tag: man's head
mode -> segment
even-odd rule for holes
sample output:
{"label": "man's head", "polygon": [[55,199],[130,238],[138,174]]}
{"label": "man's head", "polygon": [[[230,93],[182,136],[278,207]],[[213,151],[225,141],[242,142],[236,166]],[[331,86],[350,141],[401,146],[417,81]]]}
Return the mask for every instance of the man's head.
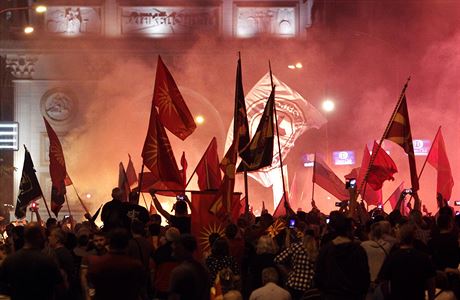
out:
{"label": "man's head", "polygon": [[110,250],[115,251],[123,251],[127,248],[129,241],[130,238],[127,230],[123,228],[116,228],[109,233],[109,246]]}
{"label": "man's head", "polygon": [[176,216],[177,215],[187,215],[188,213],[187,207],[187,203],[186,202],[182,200],[177,200],[174,206]]}
{"label": "man's head", "polygon": [[30,223],[25,227],[24,234],[24,239],[27,247],[41,249],[44,247],[45,241],[46,239],[44,229],[36,223]]}
{"label": "man's head", "polygon": [[415,239],[415,235],[416,229],[415,225],[408,222],[404,224],[400,227],[398,232],[399,238],[401,245],[408,246],[412,246]]}
{"label": "man's head", "polygon": [[93,244],[97,251],[102,251],[105,249],[106,243],[106,238],[104,232],[100,231],[98,231],[94,233],[93,238]]}
{"label": "man's head", "polygon": [[334,212],[330,214],[330,220],[329,225],[334,231],[337,235],[342,236],[350,236],[352,233],[352,220],[344,215],[343,213],[339,212]]}
{"label": "man's head", "polygon": [[197,243],[195,237],[189,234],[182,234],[179,239],[175,242],[173,244],[173,255],[180,260],[183,260],[192,257],[193,253],[197,248]]}
{"label": "man's head", "polygon": [[278,273],[276,269],[274,267],[270,267],[262,270],[262,282],[264,285],[270,282],[277,284],[279,279]]}
{"label": "man's head", "polygon": [[117,188],[113,188],[112,191],[111,195],[114,201],[115,200],[121,201],[123,196],[123,192],[120,188],[116,187]]}
{"label": "man's head", "polygon": [[157,224],[161,225],[162,220],[161,215],[157,214],[153,214],[151,215],[150,216],[150,222],[153,224]]}
{"label": "man's head", "polygon": [[51,230],[48,240],[49,240],[49,246],[52,248],[60,247],[64,245],[65,243],[66,236],[64,231],[62,229],[58,228],[55,228]]}

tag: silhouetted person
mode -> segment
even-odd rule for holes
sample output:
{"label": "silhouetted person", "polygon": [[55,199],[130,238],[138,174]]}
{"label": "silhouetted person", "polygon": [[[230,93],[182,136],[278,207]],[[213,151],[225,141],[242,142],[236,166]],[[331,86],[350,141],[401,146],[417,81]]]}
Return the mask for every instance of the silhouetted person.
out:
{"label": "silhouetted person", "polygon": [[172,226],[177,228],[182,233],[191,233],[191,218],[188,213],[187,204],[191,205],[190,204],[188,198],[183,194],[183,200],[179,200],[179,197],[175,204],[173,208],[175,212],[174,216],[170,214],[165,210],[164,210],[159,201],[155,195],[155,190],[151,190],[150,193],[152,197],[154,205],[156,209],[163,217],[167,219],[168,223]]}
{"label": "silhouetted person", "polygon": [[103,206],[101,214],[101,219],[104,224],[103,230],[106,232],[112,231],[110,230],[121,227],[125,227],[124,220],[124,211],[123,204],[121,200],[122,198],[122,190],[118,188],[114,188],[112,191],[112,200],[108,202]]}

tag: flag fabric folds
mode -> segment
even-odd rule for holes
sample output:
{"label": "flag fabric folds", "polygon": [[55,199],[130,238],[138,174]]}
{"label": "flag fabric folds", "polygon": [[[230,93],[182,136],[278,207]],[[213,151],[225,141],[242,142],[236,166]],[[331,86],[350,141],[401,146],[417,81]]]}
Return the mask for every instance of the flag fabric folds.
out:
{"label": "flag fabric folds", "polygon": [[24,162],[21,180],[20,182],[18,196],[15,211],[15,215],[18,219],[25,218],[26,214],[27,207],[31,202],[43,197],[42,191],[35,173],[34,165],[30,154],[28,150],[24,146],[25,152]]}
{"label": "flag fabric folds", "polygon": [[394,180],[393,174],[397,172],[397,166],[388,154],[374,141],[372,153],[374,156],[374,160],[372,165],[370,168],[367,180],[368,185],[374,190],[376,191],[381,189],[385,180]]}
{"label": "flag fabric folds", "polygon": [[[402,182],[395,190],[386,201],[390,203],[392,210],[393,210],[396,208],[398,201],[404,189],[404,182]],[[408,215],[409,211],[404,200],[403,200],[400,207],[400,211],[402,215]]]}
{"label": "flag fabric folds", "polygon": [[437,170],[437,194],[441,194],[444,200],[450,200],[454,183],[449,161],[448,158],[444,141],[441,130],[441,128],[439,128],[428,155],[426,161]]}
{"label": "flag fabric folds", "polygon": [[211,213],[218,215],[222,217],[229,214],[231,211],[233,194],[235,182],[235,176],[238,153],[249,143],[249,135],[244,94],[242,88],[241,63],[240,58],[238,61],[235,94],[234,117],[232,142],[221,162],[220,167],[224,174],[222,182],[217,194],[216,199],[209,209]]}
{"label": "flag fabric folds", "polygon": [[143,162],[146,167],[151,171],[152,181],[149,187],[158,190],[183,190],[183,178],[179,169],[173,153],[172,148],[163,125],[161,124],[154,106],[152,108],[147,135],[145,141],[142,153]]}
{"label": "flag fabric folds", "polygon": [[126,168],[126,175],[127,181],[129,185],[130,191],[131,191],[138,186],[138,178],[130,155],[128,154],[129,159],[128,164]]}
{"label": "flag fabric folds", "polygon": [[293,215],[294,213],[289,204],[289,201],[286,193],[285,192],[282,198],[279,202],[275,210],[274,209],[273,217],[276,218],[289,215]]}
{"label": "flag fabric folds", "polygon": [[274,132],[274,107],[275,91],[274,87],[268,99],[268,100],[256,131],[250,142],[243,150],[240,154],[241,162],[237,170],[238,172],[247,171],[255,171],[271,165],[273,158]]}
{"label": "flag fabric folds", "polygon": [[120,162],[119,165],[118,187],[122,191],[122,195],[120,200],[123,202],[128,202],[129,198],[130,188],[128,181],[126,172],[124,168],[124,166],[122,162]]}
{"label": "flag fabric folds", "polygon": [[211,190],[217,190],[220,186],[222,181],[220,168],[219,167],[219,161],[217,149],[217,142],[215,136],[211,141],[202,157],[198,163],[196,169],[196,173],[198,177],[198,184],[200,191]]}
{"label": "flag fabric folds", "polygon": [[[285,159],[290,150],[294,147],[295,142],[302,133],[311,128],[319,128],[326,123],[325,117],[312,105],[299,94],[275,76],[273,76],[273,83],[276,87],[275,103],[277,112],[282,158]],[[272,86],[269,72],[259,80],[246,96],[247,115],[249,128],[250,133],[254,134],[257,128],[260,119],[266,105],[266,101],[272,92]],[[270,166],[248,174],[265,187],[269,187],[276,181],[282,181],[278,172],[270,172],[280,167],[278,143],[274,143],[272,162]],[[233,139],[233,127],[231,126],[228,131],[225,149],[228,149]]]}
{"label": "flag fabric folds", "polygon": [[315,155],[315,158],[313,174],[313,182],[317,184],[325,190],[327,191],[338,199],[342,201],[348,200],[350,198],[349,193],[345,187],[345,185],[340,179],[327,165],[318,155]]}
{"label": "flag fabric folds", "polygon": [[169,131],[184,141],[197,128],[193,118],[172,76],[160,56],[158,58],[155,82],[153,98],[152,102],[155,107],[158,107],[160,121]]}
{"label": "flag fabric folds", "polygon": [[66,191],[66,182],[67,174],[65,160],[61,144],[55,132],[46,119],[43,117],[49,139],[50,144],[49,149],[49,170],[52,183],[51,198],[51,209],[56,216],[64,204]]}
{"label": "flag fabric folds", "polygon": [[[382,190],[380,189],[376,191],[369,187],[367,185],[364,181],[365,175],[370,162],[371,158],[367,145],[366,145],[364,149],[361,167],[353,169],[351,173],[344,177],[348,179],[355,178],[358,185],[363,184],[363,186],[357,186],[357,191],[359,191],[362,198],[366,201],[368,205],[374,205],[376,206],[382,203]],[[359,176],[355,177],[357,173]],[[349,177],[352,175],[354,177]]]}
{"label": "flag fabric folds", "polygon": [[408,155],[411,178],[411,183],[413,191],[418,191],[419,187],[418,176],[416,169],[416,165],[412,138],[407,105],[406,97],[404,94],[396,112],[391,120],[390,120],[388,128],[383,138],[384,139],[390,140],[401,146]]}

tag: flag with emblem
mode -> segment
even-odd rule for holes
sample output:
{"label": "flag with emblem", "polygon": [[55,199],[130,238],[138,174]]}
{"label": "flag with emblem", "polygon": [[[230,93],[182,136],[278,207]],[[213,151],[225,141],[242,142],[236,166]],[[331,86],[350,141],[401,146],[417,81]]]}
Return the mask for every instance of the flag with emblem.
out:
{"label": "flag with emblem", "polygon": [[49,170],[52,183],[51,200],[51,209],[56,216],[64,204],[66,191],[66,182],[67,174],[65,161],[63,152],[61,144],[55,132],[46,119],[43,117],[45,124],[50,143],[49,150]]}
{"label": "flag with emblem", "polygon": [[426,160],[432,166],[437,170],[437,193],[442,195],[443,200],[450,200],[454,183],[454,181],[449,161],[446,150],[445,144],[441,130],[440,126],[433,142]]}
{"label": "flag with emblem", "polygon": [[348,200],[350,198],[349,193],[345,187],[345,185],[339,178],[327,165],[318,155],[315,155],[315,158],[313,172],[313,182],[317,184],[325,190],[327,191],[338,199],[342,201]]}
{"label": "flag with emblem", "polygon": [[210,253],[211,247],[209,243],[209,235],[217,235],[224,238],[225,232],[225,225],[223,219],[209,212],[209,207],[215,202],[216,192],[192,192],[191,195],[192,210],[191,219],[191,234],[196,237],[198,246],[196,254],[198,260],[204,259],[206,253]]}
{"label": "flag with emblem", "polygon": [[273,157],[274,133],[274,109],[275,89],[273,88],[268,100],[256,131],[250,142],[242,151],[240,154],[242,160],[236,172],[249,171],[255,171],[271,165]]}
{"label": "flag with emblem", "polygon": [[129,159],[128,164],[126,168],[126,176],[127,180],[130,190],[131,191],[138,186],[138,178],[130,155],[128,154]]}
{"label": "flag with emblem", "polygon": [[15,211],[15,215],[18,219],[25,218],[26,214],[27,207],[31,202],[43,197],[42,191],[37,178],[34,167],[32,159],[30,153],[24,145],[25,151],[24,163],[21,180],[20,182],[18,196]]}
{"label": "flag with emblem", "polygon": [[416,165],[410,124],[406,98],[405,94],[404,94],[396,109],[396,112],[393,116],[388,125],[388,128],[383,138],[384,139],[390,140],[402,147],[408,156],[411,178],[411,183],[413,191],[418,191],[419,187],[418,176],[416,169]]}
{"label": "flag with emblem", "polygon": [[219,161],[217,149],[217,142],[214,136],[200,160],[197,165],[196,169],[196,173],[198,177],[198,184],[200,191],[211,190],[217,190],[220,186],[222,182],[221,173],[219,166]]}
{"label": "flag with emblem", "polygon": [[244,95],[242,83],[241,66],[241,61],[239,58],[237,68],[235,94],[234,117],[232,142],[225,155],[220,165],[224,175],[223,179],[216,197],[216,199],[209,209],[210,212],[214,214],[219,214],[220,216],[227,215],[231,212],[233,198],[232,197],[234,189],[236,165],[238,154],[249,142],[249,132]]}
{"label": "flag with emblem", "polygon": [[154,91],[152,102],[154,106],[158,108],[160,121],[171,133],[183,140],[185,140],[196,129],[196,125],[192,116],[172,76],[160,56],[158,58]]}
{"label": "flag with emblem", "polygon": [[[183,190],[183,178],[179,169],[168,138],[165,129],[159,120],[156,108],[152,105],[148,131],[147,134],[142,152],[143,164],[150,170],[151,180],[149,187],[150,189],[161,190]],[[144,189],[144,182],[142,189]]]}

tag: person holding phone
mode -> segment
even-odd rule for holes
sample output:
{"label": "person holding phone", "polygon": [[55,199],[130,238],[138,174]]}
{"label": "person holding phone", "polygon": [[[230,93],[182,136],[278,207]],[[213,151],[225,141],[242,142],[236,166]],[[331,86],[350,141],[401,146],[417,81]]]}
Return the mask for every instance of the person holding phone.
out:
{"label": "person holding phone", "polygon": [[153,200],[153,203],[157,211],[167,220],[170,225],[179,229],[180,233],[191,233],[191,217],[188,212],[187,204],[191,204],[189,200],[186,195],[178,195],[176,198],[177,200],[173,207],[175,213],[172,215],[165,210],[164,210],[155,194],[156,190],[149,190]]}

